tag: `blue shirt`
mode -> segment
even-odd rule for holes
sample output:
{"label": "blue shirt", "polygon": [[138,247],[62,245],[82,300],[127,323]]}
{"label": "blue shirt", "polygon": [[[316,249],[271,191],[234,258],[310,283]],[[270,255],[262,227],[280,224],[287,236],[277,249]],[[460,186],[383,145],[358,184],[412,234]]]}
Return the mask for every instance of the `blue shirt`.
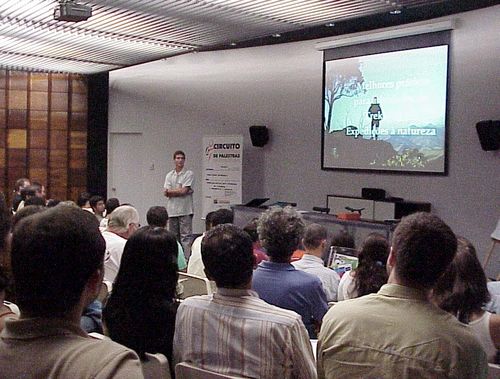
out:
{"label": "blue shirt", "polygon": [[295,269],[290,263],[279,263],[263,261],[258,266],[253,275],[252,288],[258,293],[259,297],[268,303],[282,308],[292,310],[301,315],[303,322],[311,337],[315,338],[314,326],[313,321],[321,322],[323,317],[328,309],[326,296],[319,278],[311,274]]}

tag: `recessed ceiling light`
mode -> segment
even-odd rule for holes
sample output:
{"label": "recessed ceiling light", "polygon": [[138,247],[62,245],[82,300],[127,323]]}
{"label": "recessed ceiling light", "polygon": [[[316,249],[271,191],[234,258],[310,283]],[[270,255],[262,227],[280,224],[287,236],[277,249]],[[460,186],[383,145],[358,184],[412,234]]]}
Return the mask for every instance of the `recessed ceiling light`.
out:
{"label": "recessed ceiling light", "polygon": [[230,46],[237,46],[237,43],[236,42],[232,42],[231,41]]}
{"label": "recessed ceiling light", "polygon": [[330,23],[326,23],[325,26],[328,27],[334,27],[335,25],[335,23],[333,22],[328,22]]}
{"label": "recessed ceiling light", "polygon": [[389,12],[391,15],[398,15],[402,13],[401,9],[397,8],[392,10]]}
{"label": "recessed ceiling light", "polygon": [[279,33],[274,33],[276,34],[272,34],[272,37],[276,38],[280,38],[281,36],[281,34]]}

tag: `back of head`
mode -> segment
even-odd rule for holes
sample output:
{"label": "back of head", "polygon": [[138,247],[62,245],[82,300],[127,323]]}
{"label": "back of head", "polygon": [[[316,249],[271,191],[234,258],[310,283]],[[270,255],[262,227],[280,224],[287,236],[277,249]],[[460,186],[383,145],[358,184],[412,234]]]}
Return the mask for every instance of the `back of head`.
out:
{"label": "back of head", "polygon": [[210,230],[211,226],[211,222],[212,218],[215,213],[215,211],[211,211],[210,213],[209,211],[205,217],[205,229],[206,231]]}
{"label": "back of head", "polygon": [[99,231],[97,221],[92,214],[73,207],[55,207],[25,218],[17,226],[13,233],[12,248],[12,269],[16,288],[17,302],[23,313],[33,316],[55,317],[64,315],[75,307],[80,300],[83,290],[90,277],[103,267],[105,242]]}
{"label": "back of head", "polygon": [[358,255],[359,261],[358,266],[355,272],[356,282],[356,288],[358,297],[378,291],[382,285],[386,283],[388,278],[386,267],[386,263],[389,255],[390,247],[386,238],[380,234],[376,233],[371,233],[364,241]]}
{"label": "back of head", "polygon": [[226,209],[219,209],[215,211],[214,211],[210,218],[210,223],[212,228],[218,225],[225,224],[232,224],[234,220],[234,214],[232,210]]}
{"label": "back of head", "polygon": [[27,198],[36,196],[36,194],[37,190],[35,186],[31,185],[21,189],[20,194],[23,201],[24,199],[24,202]]}
{"label": "back of head", "polygon": [[307,249],[315,249],[319,247],[323,241],[327,239],[327,231],[325,227],[321,225],[313,223],[313,224],[308,225],[305,229],[303,240],[304,247]]}
{"label": "back of head", "polygon": [[218,287],[233,288],[243,288],[250,283],[253,271],[254,261],[252,242],[248,234],[236,226],[229,224],[222,224],[208,231],[204,237],[201,244],[201,253],[207,276],[215,281]]}
{"label": "back of head", "polygon": [[332,239],[329,246],[333,246],[349,248],[355,249],[355,242],[353,236],[345,230],[341,230],[333,235]]}
{"label": "back of head", "polygon": [[167,224],[168,220],[168,213],[165,207],[161,206],[151,206],[147,212],[146,217],[148,225],[153,226],[161,227],[165,228]]}
{"label": "back of head", "polygon": [[24,204],[26,206],[45,206],[45,202],[43,198],[36,196],[35,196],[27,199]]}
{"label": "back of head", "polygon": [[127,205],[122,205],[117,208],[110,214],[107,229],[115,232],[122,233],[127,232],[128,228],[131,223],[139,223],[139,215],[137,211],[134,207]]}
{"label": "back of head", "polygon": [[177,242],[174,234],[161,227],[146,226],[139,229],[127,240],[122,257],[119,270],[113,288],[113,296],[131,300],[138,297],[145,298],[151,297],[169,299],[174,299],[177,280],[177,257],[178,251]]}
{"label": "back of head", "polygon": [[243,229],[250,237],[252,241],[253,242],[257,242],[259,239],[257,230],[258,222],[258,218],[255,218],[251,220]]}
{"label": "back of head", "polygon": [[418,212],[403,218],[394,231],[392,243],[392,248],[396,258],[395,269],[399,278],[410,286],[426,289],[433,287],[436,282],[454,258],[457,246],[457,239],[450,227],[443,222],[440,218],[432,214],[423,212]]}
{"label": "back of head", "polygon": [[445,272],[439,279],[433,290],[433,299],[439,307],[453,314],[462,322],[468,323],[471,315],[476,312],[480,312],[485,303],[489,302],[490,298],[487,286],[487,279],[479,261],[474,247],[467,239],[460,237],[458,241],[457,253]]}
{"label": "back of head", "polygon": [[30,206],[26,206],[17,212],[16,213],[12,219],[12,228],[14,229],[19,222],[23,219],[27,217],[43,211],[47,209],[46,208],[42,206],[38,205],[28,205]]}
{"label": "back of head", "polygon": [[15,192],[20,191],[20,189],[28,185],[29,185],[30,182],[28,178],[21,178],[17,180],[16,179],[15,186]]}
{"label": "back of head", "polygon": [[105,204],[106,212],[107,216],[108,215],[115,209],[120,206],[119,200],[116,198],[108,198]]}
{"label": "back of head", "polygon": [[80,193],[76,202],[79,207],[84,207],[87,205],[91,205],[89,204],[91,196],[88,192],[83,192],[81,193]]}
{"label": "back of head", "polygon": [[263,246],[266,250],[272,261],[279,262],[288,262],[293,252],[299,244],[303,234],[305,225],[299,213],[293,207],[288,206],[283,208],[277,207],[272,207],[261,215],[258,222],[258,230],[259,238]]}

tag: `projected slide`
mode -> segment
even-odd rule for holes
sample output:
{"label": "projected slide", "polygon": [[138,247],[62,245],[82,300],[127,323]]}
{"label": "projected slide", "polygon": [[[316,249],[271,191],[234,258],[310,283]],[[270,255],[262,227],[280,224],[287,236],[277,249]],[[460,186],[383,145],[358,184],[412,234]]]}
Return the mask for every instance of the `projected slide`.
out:
{"label": "projected slide", "polygon": [[323,168],[426,172],[431,173],[443,173],[445,169],[445,134],[448,45],[414,49],[334,60],[325,62],[325,71],[323,138]]}

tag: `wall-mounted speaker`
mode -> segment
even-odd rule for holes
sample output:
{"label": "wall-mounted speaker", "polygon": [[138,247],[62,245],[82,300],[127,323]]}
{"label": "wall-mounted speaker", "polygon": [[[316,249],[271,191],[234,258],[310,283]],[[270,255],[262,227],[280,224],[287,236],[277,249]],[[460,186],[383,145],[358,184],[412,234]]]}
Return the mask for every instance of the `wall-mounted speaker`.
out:
{"label": "wall-mounted speaker", "polygon": [[481,121],[476,124],[476,128],[482,149],[486,151],[497,150],[500,148],[500,120],[487,120],[485,121]]}
{"label": "wall-mounted speaker", "polygon": [[269,131],[267,127],[262,125],[253,125],[255,126],[250,126],[249,130],[252,143],[253,146],[262,147],[266,145],[268,143],[269,139]]}

